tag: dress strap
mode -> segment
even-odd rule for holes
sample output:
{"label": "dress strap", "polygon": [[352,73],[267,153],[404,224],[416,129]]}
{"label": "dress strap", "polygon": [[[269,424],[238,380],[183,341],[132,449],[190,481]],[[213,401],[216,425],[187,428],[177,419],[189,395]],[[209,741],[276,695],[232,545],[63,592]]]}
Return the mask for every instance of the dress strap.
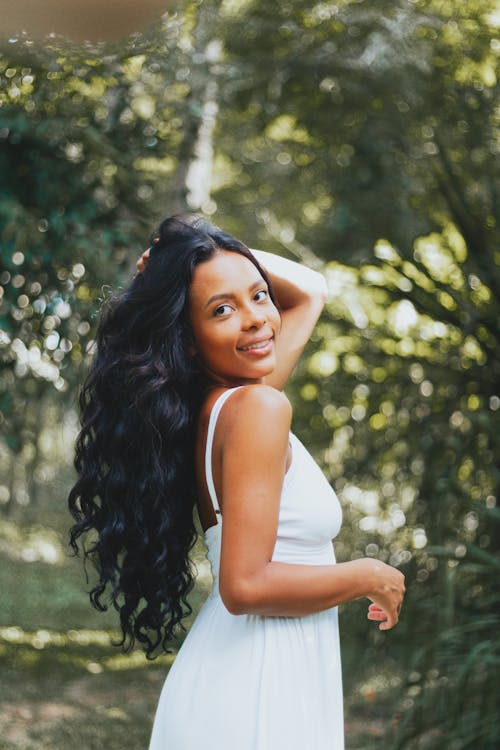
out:
{"label": "dress strap", "polygon": [[219,396],[214,405],[210,414],[207,435],[205,455],[205,469],[207,486],[217,519],[217,524],[219,523],[218,516],[221,513],[217,497],[213,480],[212,467],[212,451],[214,434],[217,420],[221,410],[228,397],[242,386],[238,386],[225,391]]}

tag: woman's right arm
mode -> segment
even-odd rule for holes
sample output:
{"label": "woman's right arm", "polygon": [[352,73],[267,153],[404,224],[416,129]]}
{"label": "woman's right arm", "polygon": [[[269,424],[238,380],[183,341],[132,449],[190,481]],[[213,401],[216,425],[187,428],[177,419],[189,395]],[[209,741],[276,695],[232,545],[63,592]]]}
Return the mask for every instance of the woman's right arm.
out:
{"label": "woman's right arm", "polygon": [[327,286],[325,278],[319,273],[303,265],[274,254],[257,250],[251,250],[268,275],[279,305],[281,320],[281,327],[276,339],[276,350],[277,360],[275,370],[265,377],[265,382],[279,390],[283,389],[307,342],[319,317],[327,297]]}
{"label": "woman's right arm", "polygon": [[300,616],[323,610],[364,596],[372,601],[371,619],[381,620],[380,629],[389,629],[397,623],[404,592],[404,577],[397,569],[371,558],[331,565],[308,565],[281,563],[272,560],[277,531],[280,497],[286,463],[291,413],[290,404],[283,394],[268,386],[258,385],[241,389],[231,397],[231,408],[221,412],[222,450],[222,486],[221,491],[223,522],[219,591],[227,609],[234,614],[254,614],[271,616]]}

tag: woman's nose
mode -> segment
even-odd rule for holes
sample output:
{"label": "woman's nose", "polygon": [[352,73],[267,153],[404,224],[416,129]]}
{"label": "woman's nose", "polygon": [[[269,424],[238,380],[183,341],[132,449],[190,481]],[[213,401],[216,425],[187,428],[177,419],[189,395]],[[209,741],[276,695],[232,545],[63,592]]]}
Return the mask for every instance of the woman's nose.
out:
{"label": "woman's nose", "polygon": [[245,311],[243,324],[245,328],[253,328],[251,327],[259,328],[266,323],[266,316],[263,310],[252,306]]}

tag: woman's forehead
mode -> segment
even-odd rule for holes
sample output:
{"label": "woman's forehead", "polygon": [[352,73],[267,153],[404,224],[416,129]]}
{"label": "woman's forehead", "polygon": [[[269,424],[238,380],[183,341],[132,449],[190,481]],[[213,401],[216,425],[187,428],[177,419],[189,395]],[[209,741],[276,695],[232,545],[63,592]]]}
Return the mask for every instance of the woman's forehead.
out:
{"label": "woman's forehead", "polygon": [[212,258],[196,266],[194,270],[190,290],[191,301],[203,303],[205,299],[214,294],[231,293],[238,291],[243,291],[262,278],[257,267],[246,257],[239,253],[228,251],[218,251]]}

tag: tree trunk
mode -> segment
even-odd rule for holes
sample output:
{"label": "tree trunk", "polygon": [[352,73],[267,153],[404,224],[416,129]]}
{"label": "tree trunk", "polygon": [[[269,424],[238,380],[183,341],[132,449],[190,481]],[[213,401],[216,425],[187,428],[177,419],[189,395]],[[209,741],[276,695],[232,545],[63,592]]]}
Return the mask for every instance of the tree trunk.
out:
{"label": "tree trunk", "polygon": [[209,201],[213,150],[212,136],[216,120],[218,87],[215,70],[219,55],[220,44],[213,36],[213,19],[218,17],[214,2],[205,2],[199,6],[196,24],[193,33],[193,47],[191,53],[191,76],[189,80],[191,88],[186,104],[187,114],[184,121],[184,137],[179,150],[178,166],[170,195],[170,213],[176,213],[200,208]]}

